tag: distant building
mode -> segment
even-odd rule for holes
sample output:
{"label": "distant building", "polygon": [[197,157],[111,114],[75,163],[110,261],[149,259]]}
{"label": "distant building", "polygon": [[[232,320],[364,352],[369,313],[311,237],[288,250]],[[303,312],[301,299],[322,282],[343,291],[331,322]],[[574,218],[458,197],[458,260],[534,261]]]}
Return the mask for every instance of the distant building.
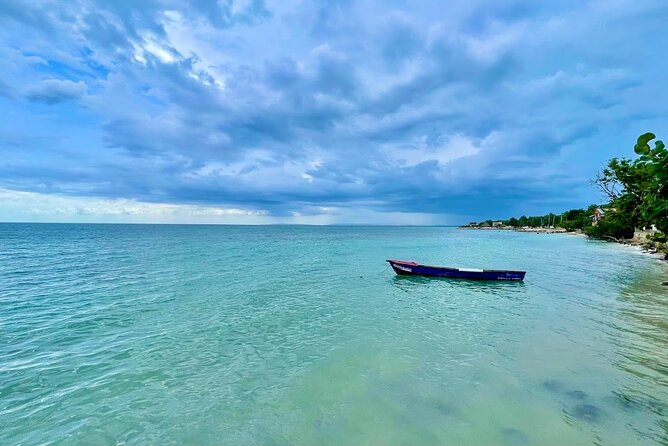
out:
{"label": "distant building", "polygon": [[503,222],[504,221],[494,221],[492,224],[493,227],[500,227],[504,225]]}
{"label": "distant building", "polygon": [[471,222],[469,222],[468,226],[473,227],[473,226],[477,226],[477,222],[473,221]]}
{"label": "distant building", "polygon": [[593,215],[591,216],[592,220],[592,225],[595,226],[599,221],[603,220],[605,216],[605,212],[604,210],[600,208],[596,208]]}
{"label": "distant building", "polygon": [[647,233],[652,236],[655,235],[658,231],[658,230],[655,224],[652,224],[648,227],[644,227],[643,226],[642,231],[648,232]]}

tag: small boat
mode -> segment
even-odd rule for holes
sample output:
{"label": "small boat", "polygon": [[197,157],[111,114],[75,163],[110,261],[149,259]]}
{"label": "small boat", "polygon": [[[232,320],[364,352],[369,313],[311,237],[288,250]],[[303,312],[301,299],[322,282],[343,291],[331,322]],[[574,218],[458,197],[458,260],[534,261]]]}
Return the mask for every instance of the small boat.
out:
{"label": "small boat", "polygon": [[526,271],[501,270],[489,270],[479,269],[457,268],[423,265],[411,261],[395,260],[387,260],[397,275],[414,275],[479,280],[505,280],[520,281],[524,279]]}

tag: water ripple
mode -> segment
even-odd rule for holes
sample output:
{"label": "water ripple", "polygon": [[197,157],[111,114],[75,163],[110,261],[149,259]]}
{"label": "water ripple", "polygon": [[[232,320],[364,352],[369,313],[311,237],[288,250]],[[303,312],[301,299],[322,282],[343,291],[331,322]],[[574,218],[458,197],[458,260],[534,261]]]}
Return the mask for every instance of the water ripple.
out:
{"label": "water ripple", "polygon": [[[572,237],[466,231],[444,228],[343,228],[85,225],[0,225],[0,416],[0,444],[220,445],[225,444],[534,444],[665,444],[668,408],[668,292],[658,284],[666,266],[620,247]],[[525,283],[482,283],[393,276],[382,261],[389,257],[406,257],[438,265],[528,269]]]}

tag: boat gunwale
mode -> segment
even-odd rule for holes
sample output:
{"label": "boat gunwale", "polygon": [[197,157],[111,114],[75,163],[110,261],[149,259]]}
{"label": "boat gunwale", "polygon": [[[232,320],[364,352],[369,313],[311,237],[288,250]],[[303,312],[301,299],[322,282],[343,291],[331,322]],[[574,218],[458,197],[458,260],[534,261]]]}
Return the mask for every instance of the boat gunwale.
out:
{"label": "boat gunwale", "polygon": [[453,267],[435,266],[406,261],[387,259],[386,262],[390,263],[391,266],[394,262],[400,265],[406,265],[414,267],[424,267],[441,270],[454,271],[462,272],[483,273],[487,272],[494,273],[511,273],[526,274],[526,271],[518,270],[493,270],[485,269],[473,271],[466,271],[465,268],[463,272],[460,268]]}

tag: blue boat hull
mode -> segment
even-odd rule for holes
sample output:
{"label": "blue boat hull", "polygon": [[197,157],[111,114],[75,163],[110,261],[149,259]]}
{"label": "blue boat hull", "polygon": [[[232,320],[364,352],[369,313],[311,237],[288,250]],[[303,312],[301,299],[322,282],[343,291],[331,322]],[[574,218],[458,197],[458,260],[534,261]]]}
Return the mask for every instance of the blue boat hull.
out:
{"label": "blue boat hull", "polygon": [[451,278],[478,280],[496,280],[519,281],[523,280],[526,273],[525,271],[501,270],[488,270],[476,269],[454,268],[424,265],[412,262],[397,260],[386,260],[392,267],[395,273],[399,275],[412,275]]}

